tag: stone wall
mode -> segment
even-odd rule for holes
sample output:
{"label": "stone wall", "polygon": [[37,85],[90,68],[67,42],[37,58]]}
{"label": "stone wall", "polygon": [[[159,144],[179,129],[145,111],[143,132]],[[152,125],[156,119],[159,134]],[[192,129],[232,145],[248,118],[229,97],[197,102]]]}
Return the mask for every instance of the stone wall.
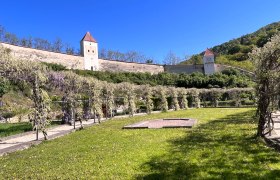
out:
{"label": "stone wall", "polygon": [[65,66],[69,69],[84,69],[84,58],[80,56],[69,55],[61,53],[49,52],[50,51],[39,50],[31,48],[27,48],[8,44],[4,43],[0,43],[3,47],[11,49],[11,54],[16,57],[23,60],[28,60],[45,62],[50,63],[56,63],[61,64]]}
{"label": "stone wall", "polygon": [[[23,60],[28,60],[45,62],[50,63],[56,63],[61,64],[65,66],[69,69],[84,69],[84,57],[80,56],[69,55],[61,53],[50,52],[48,51],[40,50],[12,45],[4,43],[0,43],[3,47],[11,49],[11,54],[16,57]],[[120,72],[148,72],[154,74],[161,73],[159,72],[164,72],[164,70],[163,66],[159,65],[152,64],[136,63],[125,62],[99,59],[100,70],[103,71]]]}
{"label": "stone wall", "polygon": [[137,63],[128,62],[116,61],[99,59],[100,66],[100,70],[102,71],[119,72],[148,72],[152,74],[156,74],[162,72],[164,72],[164,67],[160,65],[151,64]]}
{"label": "stone wall", "polygon": [[[199,72],[204,73],[204,69],[203,65],[165,65],[165,66],[153,64],[135,63],[128,62],[107,60],[99,59],[100,71],[123,72],[148,72],[152,74],[156,74],[161,72],[178,73],[185,73],[190,74],[195,72]],[[23,60],[29,60],[61,64],[65,66],[69,69],[84,69],[84,57],[52,52],[17,46],[4,43],[0,43],[4,47],[11,49],[11,54],[16,57]],[[220,72],[226,69],[230,68],[234,68],[240,71],[245,74],[253,76],[255,75],[253,73],[239,68],[219,64],[215,64],[215,72]]]}
{"label": "stone wall", "polygon": [[204,66],[202,65],[165,65],[164,68],[165,72],[174,73],[185,73],[190,74],[195,72],[199,72],[204,73]]}

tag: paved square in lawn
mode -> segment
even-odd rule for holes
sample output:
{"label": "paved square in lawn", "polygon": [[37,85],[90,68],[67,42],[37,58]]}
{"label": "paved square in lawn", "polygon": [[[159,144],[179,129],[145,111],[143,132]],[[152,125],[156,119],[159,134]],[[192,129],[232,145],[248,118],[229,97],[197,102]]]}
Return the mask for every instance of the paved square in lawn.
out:
{"label": "paved square in lawn", "polygon": [[150,129],[169,128],[192,128],[197,122],[198,121],[194,119],[184,118],[167,118],[163,119],[159,119],[147,121],[144,121],[129,125],[123,127],[123,129],[144,129],[148,128]]}

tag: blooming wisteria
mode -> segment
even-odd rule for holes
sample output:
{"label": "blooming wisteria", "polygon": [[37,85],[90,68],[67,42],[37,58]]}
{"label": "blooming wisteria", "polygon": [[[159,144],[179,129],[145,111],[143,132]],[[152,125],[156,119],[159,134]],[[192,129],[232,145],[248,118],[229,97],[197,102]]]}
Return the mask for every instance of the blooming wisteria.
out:
{"label": "blooming wisteria", "polygon": [[62,117],[63,123],[75,124],[75,121],[83,119],[96,118],[100,121],[101,117],[112,118],[117,108],[122,107],[125,112],[132,116],[143,106],[149,115],[153,110],[160,110],[165,112],[171,109],[177,110],[182,109],[188,109],[189,107],[201,108],[201,99],[205,108],[208,105],[204,102],[211,102],[213,107],[217,107],[219,103],[219,99],[226,94],[230,98],[236,101],[235,105],[240,107],[241,97],[242,93],[251,93],[255,90],[251,88],[241,89],[243,88],[227,89],[190,89],[161,86],[137,85],[129,83],[123,83],[115,84],[97,80],[91,77],[83,77],[71,71],[64,71],[56,72],[49,70],[39,62],[29,61],[20,61],[9,56],[9,51],[0,46],[0,75],[15,85],[24,82],[28,84],[33,90],[33,94],[32,99],[34,103],[35,115],[33,119],[41,130],[45,132],[47,114],[49,110],[48,103],[56,103],[54,102],[49,102],[48,97],[52,95],[51,93],[55,91],[60,99],[56,100],[61,104]]}

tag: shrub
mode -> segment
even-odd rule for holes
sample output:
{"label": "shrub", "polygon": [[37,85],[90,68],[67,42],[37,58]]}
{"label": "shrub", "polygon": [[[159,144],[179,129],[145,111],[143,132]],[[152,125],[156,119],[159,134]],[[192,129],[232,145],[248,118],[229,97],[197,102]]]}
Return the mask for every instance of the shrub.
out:
{"label": "shrub", "polygon": [[6,79],[2,77],[0,77],[0,97],[1,97],[10,90],[11,86],[9,81]]}
{"label": "shrub", "polygon": [[55,71],[63,71],[68,69],[64,66],[60,64],[54,63],[50,63],[42,62],[42,63],[52,70]]}

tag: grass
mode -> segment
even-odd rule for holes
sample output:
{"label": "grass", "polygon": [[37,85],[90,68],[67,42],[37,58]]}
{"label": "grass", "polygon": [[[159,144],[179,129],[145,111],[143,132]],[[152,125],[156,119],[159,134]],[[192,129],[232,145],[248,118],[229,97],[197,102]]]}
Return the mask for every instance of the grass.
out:
{"label": "grass", "polygon": [[229,58],[230,57],[225,55],[221,55],[217,57],[215,61],[218,64],[222,64],[231,66],[236,67],[238,67],[246,70],[252,72],[254,71],[254,66],[253,62],[249,60],[241,61],[230,60]]}
{"label": "grass", "polygon": [[[156,114],[151,115],[144,117],[136,117],[124,119],[111,120],[99,125],[88,128],[51,141],[48,141],[24,151],[14,153],[0,158],[0,178],[7,179],[121,179],[274,179],[280,176],[280,158],[279,153],[266,146],[261,139],[255,138],[256,124],[252,116],[256,110],[245,108],[235,109],[217,108],[219,109],[209,108]],[[132,123],[148,119],[162,118],[165,117],[189,117],[198,119],[199,123],[194,129],[153,129],[131,130],[121,130],[122,126]]]}
{"label": "grass", "polygon": [[22,123],[0,123],[0,137],[4,137],[17,134],[25,132],[33,130],[32,129],[32,125],[30,123],[24,122]]}
{"label": "grass", "polygon": [[[0,123],[0,138],[3,137],[9,136],[26,132],[31,131],[32,131],[32,124],[28,122],[23,122],[19,123]],[[50,125],[48,126],[55,126],[61,124],[61,121],[52,121]]]}

